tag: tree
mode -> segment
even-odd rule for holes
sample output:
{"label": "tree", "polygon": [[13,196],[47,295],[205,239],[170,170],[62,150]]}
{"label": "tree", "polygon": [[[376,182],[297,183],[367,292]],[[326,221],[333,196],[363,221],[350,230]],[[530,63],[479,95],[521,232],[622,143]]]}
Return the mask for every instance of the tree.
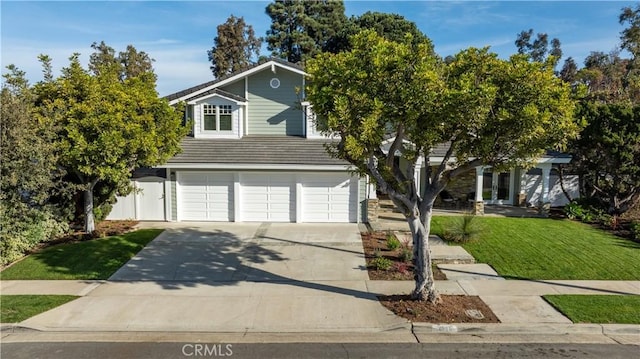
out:
{"label": "tree", "polygon": [[538,33],[536,38],[532,43],[531,40],[533,33],[533,29],[529,29],[528,31],[523,31],[519,33],[515,43],[519,54],[526,54],[534,61],[541,62],[545,61],[548,56],[552,56],[554,60],[553,61],[554,67],[558,63],[562,56],[561,43],[556,37],[551,40],[551,49],[549,46],[548,35],[545,33]]}
{"label": "tree", "polygon": [[3,75],[4,81],[1,92],[0,149],[0,231],[2,254],[0,264],[5,265],[14,260],[40,242],[47,240],[65,230],[65,224],[60,218],[59,208],[52,198],[63,191],[60,180],[64,173],[56,164],[55,148],[50,142],[54,133],[49,123],[34,120],[33,116],[35,99],[31,88],[25,78],[25,73],[13,65],[9,65],[7,74]]}
{"label": "tree", "polygon": [[[70,57],[70,64],[62,70],[62,75],[55,79],[45,71],[45,80],[35,86],[37,98],[37,119],[51,121],[57,130],[54,143],[59,154],[58,164],[75,177],[81,186],[84,199],[84,212],[85,232],[95,231],[94,214],[94,190],[99,183],[109,183],[119,187],[128,186],[130,174],[135,168],[159,165],[179,151],[179,142],[188,130],[182,123],[181,111],[168,105],[167,101],[159,98],[155,88],[155,75],[149,70],[129,77],[121,57],[114,61],[108,47],[100,46],[90,61],[90,72],[82,67],[76,54]],[[128,49],[126,59],[145,59],[134,49]],[[140,68],[138,61],[134,61],[135,67]],[[43,61],[46,70],[47,62]]]}
{"label": "tree", "polygon": [[217,35],[214,39],[214,46],[208,52],[208,58],[212,65],[210,68],[215,78],[243,69],[253,63],[253,56],[258,57],[261,44],[261,39],[256,37],[252,26],[247,24],[243,17],[238,18],[231,14],[225,23],[217,26]]}
{"label": "tree", "polygon": [[576,77],[578,69],[577,65],[575,61],[572,57],[568,57],[565,61],[561,70],[559,74],[560,78],[567,82],[567,83],[572,84],[576,81]]}
{"label": "tree", "polygon": [[[528,164],[546,149],[561,146],[578,130],[572,115],[573,106],[568,86],[555,76],[550,63],[529,62],[522,54],[503,61],[486,49],[468,49],[457,54],[448,66],[438,61],[429,42],[415,44],[409,34],[402,43],[390,42],[370,30],[359,33],[351,41],[353,48],[349,51],[336,54],[325,53],[308,62],[307,71],[311,77],[305,90],[321,128],[326,128],[325,133],[340,136],[340,141],[327,148],[332,155],[350,162],[358,173],[372,177],[380,190],[386,193],[407,219],[413,237],[415,286],[412,298],[437,302],[439,297],[434,285],[428,239],[434,200],[451,179],[478,166],[487,165],[502,168]],[[426,188],[420,194],[414,179],[417,163],[422,156],[426,159]],[[429,155],[434,147],[449,141],[450,147],[441,163],[430,163]],[[395,157],[399,152],[409,165],[401,167]],[[387,138],[393,139],[387,152],[383,144]]]}
{"label": "tree", "polygon": [[344,13],[344,5],[342,1],[324,0],[312,1],[290,0],[277,0],[266,7],[266,13],[271,19],[271,25],[266,37],[268,48],[274,56],[280,57],[290,62],[297,63],[314,56],[322,51],[326,42],[340,30],[346,21]]}
{"label": "tree", "polygon": [[610,215],[621,215],[638,203],[640,196],[640,105],[632,105],[620,103],[614,104],[606,104],[590,102],[583,102],[579,107],[578,116],[588,119],[588,124],[571,146],[574,159],[574,166],[580,175],[583,184],[581,190],[584,197],[598,199]]}
{"label": "tree", "polygon": [[405,19],[403,15],[375,12],[369,11],[357,17],[351,17],[343,27],[327,43],[324,50],[335,53],[350,50],[349,38],[355,35],[362,30],[370,29],[376,31],[377,34],[391,41],[402,42],[407,33],[411,34],[414,42],[419,43],[429,41],[428,37],[421,32],[415,23]]}

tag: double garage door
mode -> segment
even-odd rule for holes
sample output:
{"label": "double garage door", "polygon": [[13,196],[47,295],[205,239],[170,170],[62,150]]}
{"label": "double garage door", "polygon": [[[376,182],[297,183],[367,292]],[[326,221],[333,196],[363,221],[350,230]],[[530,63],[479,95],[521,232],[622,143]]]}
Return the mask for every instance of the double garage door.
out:
{"label": "double garage door", "polygon": [[178,172],[177,183],[178,221],[227,221],[248,222],[252,221],[281,222],[357,222],[357,180],[346,173],[303,173],[299,174],[260,172],[226,173],[222,172],[193,172],[184,171]]}

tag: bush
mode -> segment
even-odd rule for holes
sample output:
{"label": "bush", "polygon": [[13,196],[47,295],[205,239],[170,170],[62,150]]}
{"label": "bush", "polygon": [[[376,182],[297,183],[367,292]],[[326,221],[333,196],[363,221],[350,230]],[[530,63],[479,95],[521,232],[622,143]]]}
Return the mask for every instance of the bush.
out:
{"label": "bush", "polygon": [[392,267],[393,263],[393,261],[387,258],[383,257],[376,257],[371,263],[371,264],[375,269],[380,270],[388,270]]}
{"label": "bush", "polygon": [[631,223],[631,231],[634,239],[636,240],[640,240],[640,221],[635,221]]}
{"label": "bush", "polygon": [[446,240],[458,243],[465,243],[471,241],[476,240],[484,229],[476,219],[476,216],[469,214],[465,214],[461,217],[458,217],[451,221],[449,227],[445,229],[443,234]]}
{"label": "bush", "polygon": [[4,266],[20,258],[27,252],[42,242],[48,241],[57,237],[68,231],[68,225],[53,218],[53,216],[45,212],[33,212],[31,218],[22,218],[18,221],[10,217],[8,219],[4,211],[0,211],[0,217],[2,217],[0,234],[2,238],[0,244],[0,248],[3,254],[0,258],[0,264]]}
{"label": "bush", "polygon": [[410,263],[412,261],[413,257],[413,252],[412,248],[403,246],[401,249],[400,256],[399,256],[402,261],[406,263]]}
{"label": "bush", "polygon": [[399,262],[395,262],[393,265],[393,270],[400,273],[404,275],[408,274],[410,272],[409,267],[407,263]]}
{"label": "bush", "polygon": [[390,250],[394,250],[400,247],[401,243],[400,242],[392,233],[388,233],[386,239],[386,244],[388,249]]}

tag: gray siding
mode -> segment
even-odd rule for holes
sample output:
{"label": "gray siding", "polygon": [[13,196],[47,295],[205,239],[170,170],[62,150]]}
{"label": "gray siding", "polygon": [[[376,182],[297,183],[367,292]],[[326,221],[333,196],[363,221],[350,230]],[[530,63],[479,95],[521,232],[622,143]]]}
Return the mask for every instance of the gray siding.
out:
{"label": "gray siding", "polygon": [[[277,67],[275,75],[270,68],[250,76],[248,80],[248,99],[249,103],[248,130],[248,135],[280,135],[303,136],[303,116],[299,97],[295,90],[302,88],[302,76]],[[281,81],[278,89],[271,88],[270,83],[271,78],[277,78]]]}
{"label": "gray siding", "polygon": [[220,87],[221,90],[234,94],[243,98],[245,97],[245,81],[243,77],[242,79],[230,84]]}

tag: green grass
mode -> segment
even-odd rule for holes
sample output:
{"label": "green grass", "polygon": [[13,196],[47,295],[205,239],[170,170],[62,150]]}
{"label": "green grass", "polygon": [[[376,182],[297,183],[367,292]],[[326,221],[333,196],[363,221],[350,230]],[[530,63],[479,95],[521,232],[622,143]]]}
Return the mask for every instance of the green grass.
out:
{"label": "green grass", "polygon": [[[462,245],[478,262],[490,264],[502,277],[518,279],[608,280],[640,280],[640,244],[613,235],[585,224],[573,221],[535,218],[500,218],[478,217],[484,229],[477,241],[466,243]],[[433,217],[432,233],[442,236],[444,230],[453,217],[441,217]]]}
{"label": "green grass", "polygon": [[575,323],[607,323],[630,324],[640,324],[640,296],[634,295],[547,295],[543,298]]}
{"label": "green grass", "polygon": [[0,295],[0,323],[16,323],[61,305],[77,298],[76,296],[64,295]]}
{"label": "green grass", "polygon": [[94,279],[107,279],[119,268],[130,259],[161,232],[161,229],[142,229],[121,235],[88,241],[64,244],[49,247],[37,253],[30,255],[21,261],[4,270],[0,275],[2,280],[71,280]]}

